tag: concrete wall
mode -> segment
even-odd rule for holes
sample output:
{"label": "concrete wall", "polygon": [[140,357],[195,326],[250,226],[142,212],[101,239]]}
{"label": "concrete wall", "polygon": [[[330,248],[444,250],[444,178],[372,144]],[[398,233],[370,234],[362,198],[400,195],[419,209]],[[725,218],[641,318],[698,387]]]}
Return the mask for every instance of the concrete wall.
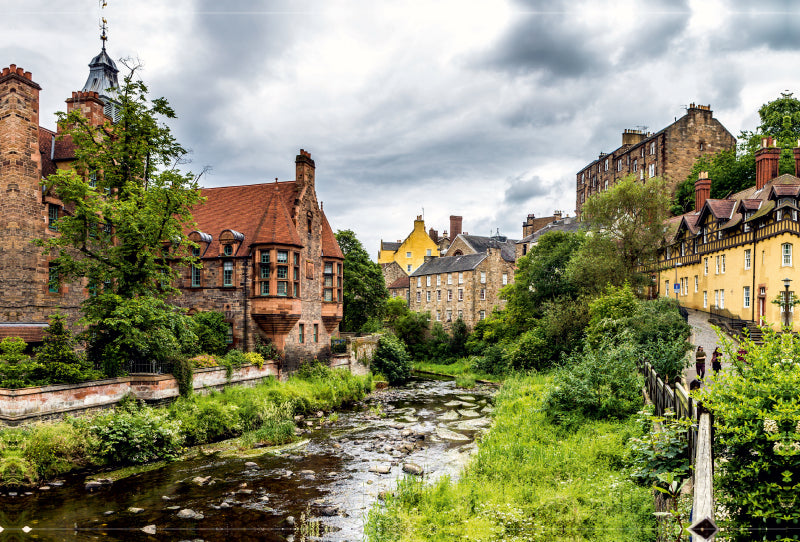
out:
{"label": "concrete wall", "polygon": [[[149,402],[157,402],[171,400],[179,395],[177,380],[171,375],[133,375],[129,376],[77,384],[65,384],[13,390],[0,388],[0,424],[13,425],[48,419],[59,418],[66,414],[76,415],[111,407],[129,393],[142,400]],[[226,378],[225,367],[202,368],[195,371],[193,382],[194,388],[198,393],[211,388],[220,389],[228,384],[254,385],[267,377],[278,375],[276,365],[267,363],[261,369],[252,365],[235,369],[229,382]]]}

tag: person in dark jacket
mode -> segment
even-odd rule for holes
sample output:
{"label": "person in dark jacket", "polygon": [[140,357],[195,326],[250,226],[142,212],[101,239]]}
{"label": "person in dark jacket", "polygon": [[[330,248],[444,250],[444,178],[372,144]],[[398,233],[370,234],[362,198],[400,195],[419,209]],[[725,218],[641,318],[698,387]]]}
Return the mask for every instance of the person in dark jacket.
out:
{"label": "person in dark jacket", "polygon": [[721,363],[722,355],[720,351],[719,347],[716,347],[712,354],[712,358],[711,361],[712,365],[712,369],[715,375],[722,369]]}
{"label": "person in dark jacket", "polygon": [[705,377],[706,359],[706,353],[703,349],[702,346],[698,346],[696,353],[696,369],[697,377],[701,379]]}

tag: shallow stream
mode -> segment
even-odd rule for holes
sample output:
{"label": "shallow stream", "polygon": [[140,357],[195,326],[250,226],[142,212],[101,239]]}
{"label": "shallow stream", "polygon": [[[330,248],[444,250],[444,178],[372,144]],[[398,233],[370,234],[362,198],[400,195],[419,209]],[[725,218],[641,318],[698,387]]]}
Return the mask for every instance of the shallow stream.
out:
{"label": "shallow stream", "polygon": [[301,442],[257,457],[220,457],[212,455],[188,461],[177,462],[88,490],[83,478],[64,479],[34,491],[0,492],[0,540],[87,541],[91,540],[300,541],[309,531],[312,539],[339,541],[361,541],[366,514],[382,492],[394,490],[398,479],[419,466],[428,480],[448,475],[455,479],[475,447],[475,438],[489,428],[492,388],[457,389],[452,381],[417,379],[407,387],[376,392],[353,410],[338,413],[338,420],[331,425],[319,424],[321,419],[312,416],[299,423],[305,428]]}

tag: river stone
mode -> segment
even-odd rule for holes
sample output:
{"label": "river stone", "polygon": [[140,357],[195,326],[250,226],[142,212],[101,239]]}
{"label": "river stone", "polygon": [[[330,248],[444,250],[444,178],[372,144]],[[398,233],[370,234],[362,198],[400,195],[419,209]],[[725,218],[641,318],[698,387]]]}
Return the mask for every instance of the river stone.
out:
{"label": "river stone", "polygon": [[436,435],[445,440],[460,441],[465,441],[470,440],[470,438],[462,434],[453,431],[444,427],[440,426],[436,428]]}
{"label": "river stone", "polygon": [[191,509],[182,509],[177,513],[177,517],[181,519],[195,519],[199,520],[204,518],[203,514],[196,512]]}
{"label": "river stone", "polygon": [[405,429],[401,432],[401,436],[405,438],[411,436],[413,433],[414,432],[410,429]]}
{"label": "river stone", "polygon": [[45,491],[50,489],[50,487],[45,485],[45,486],[38,487],[40,491]]}
{"label": "river stone", "polygon": [[145,509],[137,507],[129,507],[128,510],[131,513],[136,514],[141,512]]}
{"label": "river stone", "polygon": [[240,494],[249,495],[253,493],[253,490],[251,489],[240,489],[235,493]]}
{"label": "river stone", "polygon": [[333,443],[332,446],[335,449],[341,449],[342,446],[338,443]]}
{"label": "river stone", "polygon": [[292,516],[287,516],[285,520],[286,524],[291,527],[293,527],[295,524],[295,518]]}
{"label": "river stone", "polygon": [[479,413],[474,410],[458,410],[458,412],[461,416],[471,418],[479,417],[480,415]]}
{"label": "river stone", "polygon": [[470,407],[474,407],[474,403],[469,403],[462,401],[458,401],[454,400],[446,403],[443,406],[450,408],[455,407],[461,407],[465,406]]}
{"label": "river stone", "polygon": [[391,472],[391,465],[387,464],[383,463],[385,464],[380,464],[371,466],[369,470],[376,473],[381,474],[387,474]]}
{"label": "river stone", "polygon": [[[85,485],[85,489],[88,490],[93,490],[102,487],[103,484],[97,481],[93,480],[88,482]],[[8,494],[11,495],[11,493]]]}
{"label": "river stone", "polygon": [[404,463],[402,468],[403,472],[414,475],[421,475],[424,473],[424,469],[420,465],[413,463]]}
{"label": "river stone", "polygon": [[489,413],[493,412],[494,408],[491,406],[486,405],[481,411],[481,412],[485,413]]}
{"label": "river stone", "polygon": [[300,473],[298,474],[305,476],[311,475],[311,476],[315,475],[315,471],[311,470],[302,470],[298,472]]}
{"label": "river stone", "polygon": [[144,533],[151,535],[154,535],[156,532],[156,526],[151,524],[146,526],[141,529]]}
{"label": "river stone", "polygon": [[459,418],[459,415],[457,411],[447,411],[447,412],[439,416],[438,419],[441,420],[446,421],[455,420]]}
{"label": "river stone", "polygon": [[483,418],[473,418],[475,419],[466,420],[454,425],[453,428],[457,430],[475,430],[483,428],[490,424],[490,420]]}
{"label": "river stone", "polygon": [[171,506],[165,507],[165,510],[173,511],[174,510],[179,510],[180,508],[180,506],[174,505],[175,506]]}
{"label": "river stone", "polygon": [[244,463],[244,467],[248,469],[256,469],[259,467],[257,463],[250,461]]}
{"label": "river stone", "polygon": [[334,506],[325,506],[320,509],[320,515],[328,517],[337,516],[339,513],[339,509]]}
{"label": "river stone", "polygon": [[197,476],[192,479],[191,482],[197,485],[203,485],[208,482],[211,478],[210,474],[209,476],[203,477]]}
{"label": "river stone", "polygon": [[104,516],[109,516],[114,514],[116,512],[112,510],[108,510],[103,513]]}
{"label": "river stone", "polygon": [[461,396],[457,396],[457,398],[463,401],[473,402],[476,400],[475,397],[470,396],[460,395]]}

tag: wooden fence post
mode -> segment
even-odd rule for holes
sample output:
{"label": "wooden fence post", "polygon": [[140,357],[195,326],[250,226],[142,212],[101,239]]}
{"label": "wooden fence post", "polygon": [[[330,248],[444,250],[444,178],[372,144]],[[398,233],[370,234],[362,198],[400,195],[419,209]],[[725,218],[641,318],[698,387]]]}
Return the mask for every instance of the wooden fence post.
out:
{"label": "wooden fence post", "polygon": [[712,540],[718,530],[714,518],[713,485],[713,461],[711,445],[711,421],[709,412],[704,412],[699,415],[699,423],[696,446],[693,498],[693,523],[689,528],[690,532],[702,541]]}

